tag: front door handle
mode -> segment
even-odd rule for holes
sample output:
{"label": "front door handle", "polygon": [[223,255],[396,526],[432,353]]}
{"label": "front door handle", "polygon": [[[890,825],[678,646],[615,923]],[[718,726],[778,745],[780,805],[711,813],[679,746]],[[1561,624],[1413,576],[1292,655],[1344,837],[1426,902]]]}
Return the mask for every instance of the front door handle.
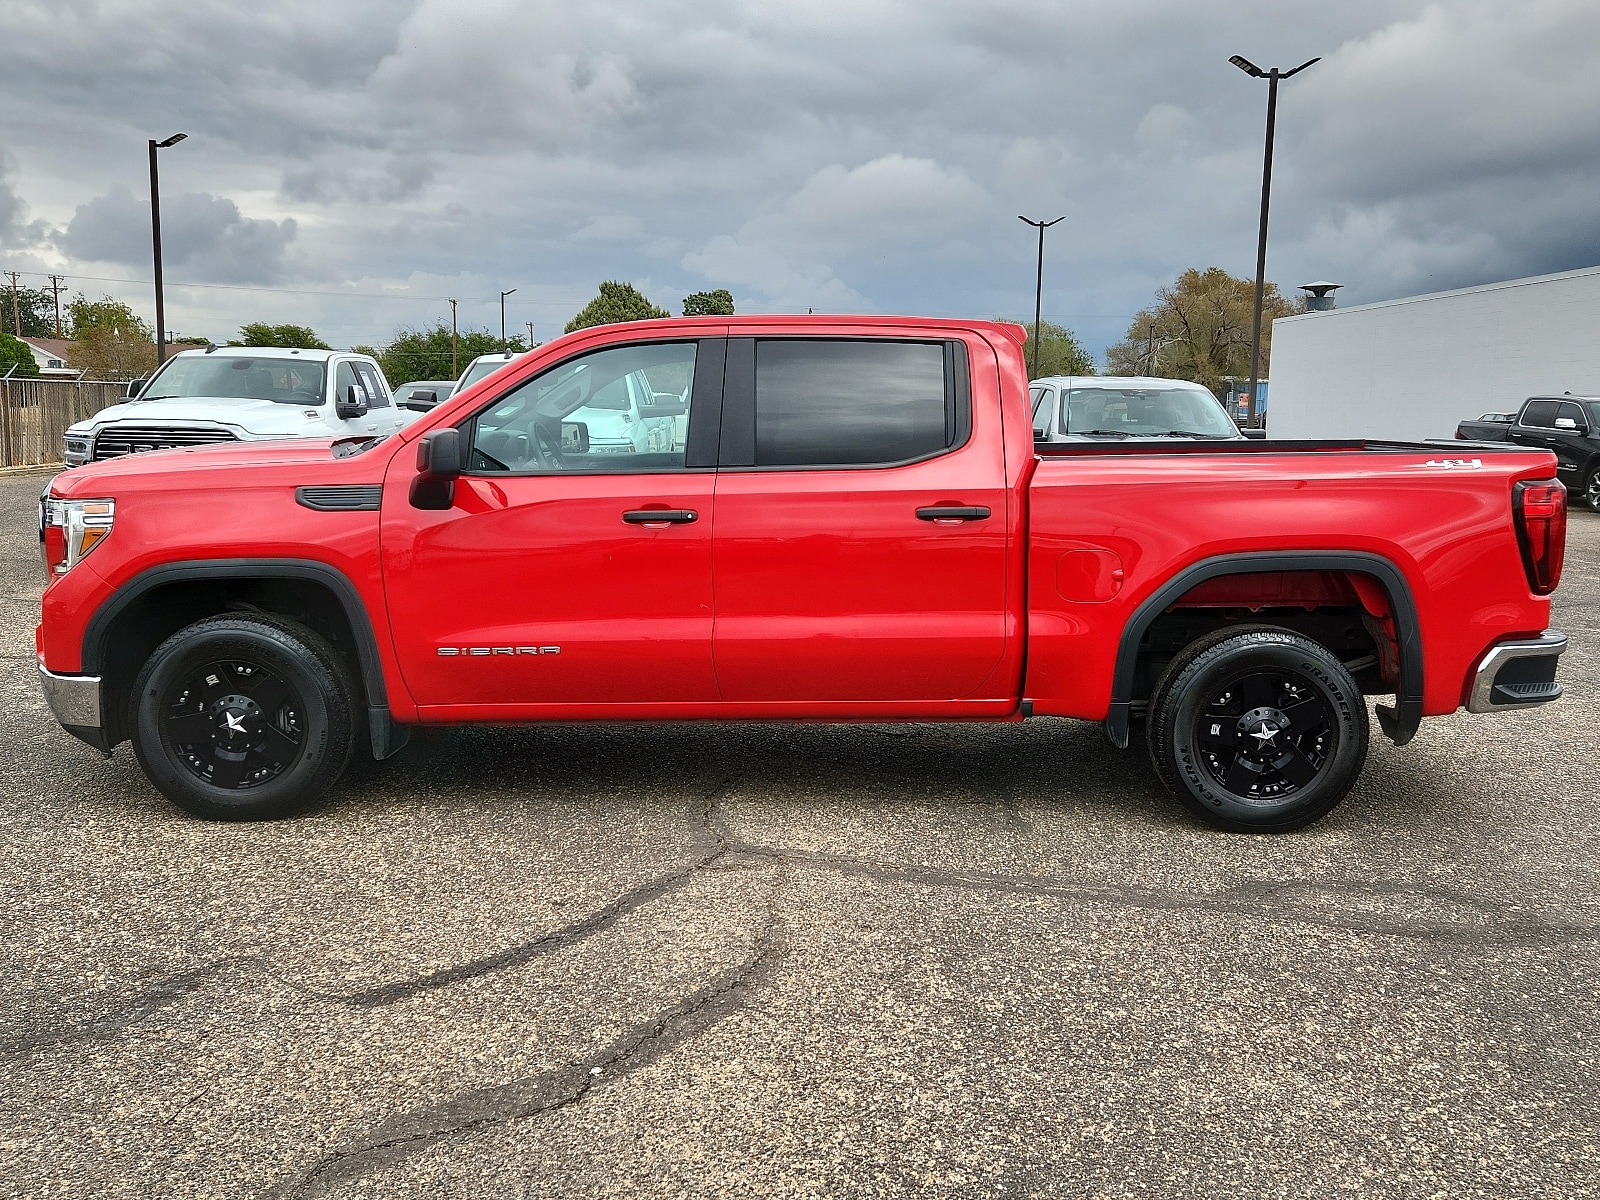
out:
{"label": "front door handle", "polygon": [[650,525],[655,524],[684,524],[696,522],[699,514],[693,510],[646,509],[625,511],[622,515],[623,521],[632,524]]}
{"label": "front door handle", "polygon": [[917,519],[928,521],[969,521],[986,519],[991,515],[990,508],[982,506],[930,506],[916,509]]}

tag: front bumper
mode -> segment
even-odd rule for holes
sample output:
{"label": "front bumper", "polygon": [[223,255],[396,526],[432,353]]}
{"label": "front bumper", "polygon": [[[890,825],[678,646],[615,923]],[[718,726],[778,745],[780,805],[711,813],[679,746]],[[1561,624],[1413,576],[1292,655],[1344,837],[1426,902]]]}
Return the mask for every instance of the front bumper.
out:
{"label": "front bumper", "polygon": [[1562,688],[1555,680],[1558,659],[1567,647],[1566,635],[1553,631],[1547,631],[1538,638],[1499,643],[1486,652],[1474,672],[1467,707],[1473,713],[1493,713],[1531,708],[1561,698]]}
{"label": "front bumper", "polygon": [[40,661],[39,666],[43,694],[48,705],[59,723],[70,733],[102,752],[110,752],[103,724],[101,701],[102,679],[97,676],[68,676],[51,673]]}

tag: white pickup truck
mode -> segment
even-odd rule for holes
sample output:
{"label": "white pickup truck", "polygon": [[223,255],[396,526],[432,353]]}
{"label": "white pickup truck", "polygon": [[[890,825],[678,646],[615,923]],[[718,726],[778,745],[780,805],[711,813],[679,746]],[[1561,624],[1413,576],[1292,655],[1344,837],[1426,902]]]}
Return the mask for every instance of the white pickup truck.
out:
{"label": "white pickup truck", "polygon": [[188,447],[219,442],[318,437],[367,436],[393,433],[427,408],[396,405],[378,362],[369,356],[341,351],[246,347],[212,347],[181,352],[169,359],[150,379],[130,386],[128,399],[66,429],[63,459],[68,467],[158,449]]}

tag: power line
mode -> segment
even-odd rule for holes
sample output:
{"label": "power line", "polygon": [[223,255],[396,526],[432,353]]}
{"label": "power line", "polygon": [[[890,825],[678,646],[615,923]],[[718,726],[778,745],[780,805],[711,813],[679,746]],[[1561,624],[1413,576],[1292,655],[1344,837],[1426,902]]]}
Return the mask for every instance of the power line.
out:
{"label": "power line", "polygon": [[[380,293],[301,289],[255,285],[233,285],[202,283],[189,283],[168,281],[167,286],[174,287],[332,297],[336,298],[347,297],[371,299],[449,301],[451,297],[439,295]],[[113,277],[100,277],[75,274],[61,277],[92,282],[108,282],[148,286],[153,286],[153,280]],[[495,297],[456,297],[459,301],[492,302]],[[23,271],[15,273],[43,278],[57,278],[47,273]]]}

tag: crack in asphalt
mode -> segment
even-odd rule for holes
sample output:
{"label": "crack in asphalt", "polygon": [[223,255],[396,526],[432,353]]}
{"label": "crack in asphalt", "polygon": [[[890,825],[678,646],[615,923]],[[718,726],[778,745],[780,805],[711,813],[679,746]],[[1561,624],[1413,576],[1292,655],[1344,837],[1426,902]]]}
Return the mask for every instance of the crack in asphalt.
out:
{"label": "crack in asphalt", "polygon": [[589,1056],[517,1081],[466,1090],[440,1103],[411,1110],[386,1119],[356,1143],[329,1152],[296,1180],[279,1184],[264,1195],[275,1200],[306,1200],[392,1165],[439,1142],[495,1126],[545,1115],[580,1103],[604,1080],[621,1078],[647,1067],[744,1007],[780,952],[776,935],[778,897],[786,877],[783,863],[777,862],[765,916],[753,939],[749,957],[628,1030]]}

